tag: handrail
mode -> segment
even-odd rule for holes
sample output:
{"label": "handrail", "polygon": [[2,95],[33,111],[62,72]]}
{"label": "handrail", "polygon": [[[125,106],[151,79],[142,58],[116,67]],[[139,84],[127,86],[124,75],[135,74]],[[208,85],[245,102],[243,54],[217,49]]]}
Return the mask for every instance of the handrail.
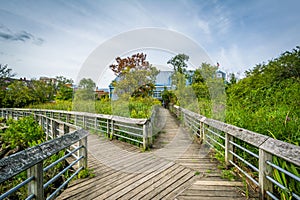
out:
{"label": "handrail", "polygon": [[[78,163],[78,170],[66,181],[61,185],[66,185],[71,179],[83,169],[87,167],[87,138],[88,132],[81,128],[72,124],[48,117],[40,114],[36,114],[28,112],[23,112],[10,110],[8,113],[5,109],[1,109],[0,115],[7,118],[9,115],[17,118],[30,115],[33,115],[35,119],[42,127],[46,135],[46,139],[50,138],[53,140],[49,140],[39,145],[27,149],[4,158],[0,160],[0,183],[1,183],[27,170],[27,179],[5,193],[0,195],[0,199],[4,199],[13,193],[21,187],[28,184],[28,195],[27,199],[44,199],[43,176],[44,171],[49,168],[58,163],[57,161],[44,168],[43,161],[53,155],[63,150],[67,150],[72,147],[75,143],[78,147],[73,150],[62,158],[59,160],[65,159],[75,153],[79,154],[73,163]],[[51,199],[64,187],[60,187],[50,195],[47,199]],[[72,166],[70,165],[61,171],[66,171]],[[56,176],[49,181],[53,181],[59,175],[53,175]]]}
{"label": "handrail", "polygon": [[[216,120],[208,118],[175,105],[171,105],[170,110],[191,130],[194,135],[200,139],[203,143],[215,148],[217,151],[222,153],[225,158],[226,164],[235,166],[240,171],[260,189],[260,198],[275,199],[277,198],[273,188],[276,185],[295,199],[300,199],[298,189],[289,188],[279,183],[273,177],[273,172],[277,170],[290,178],[286,180],[294,181],[299,187],[300,183],[299,178],[300,170],[300,147],[286,142],[280,141],[264,135],[260,134]],[[284,167],[274,163],[273,160],[278,158],[283,160],[290,165],[296,166],[296,172],[287,171]],[[258,175],[254,175],[256,170],[258,168]],[[248,154],[249,156],[242,157],[243,154]],[[248,170],[244,170],[246,166]]]}
{"label": "handrail", "polygon": [[19,113],[22,115],[23,112],[28,113],[33,113],[36,115],[40,114],[58,120],[73,124],[73,125],[81,127],[85,129],[93,130],[97,132],[100,132],[105,134],[112,139],[115,138],[124,138],[135,142],[143,145],[143,148],[146,149],[152,144],[152,134],[150,126],[150,119],[143,119],[128,118],[119,116],[111,115],[99,114],[83,112],[72,111],[56,110],[34,109],[12,108],[0,108],[0,116],[4,116],[4,115],[13,117]]}

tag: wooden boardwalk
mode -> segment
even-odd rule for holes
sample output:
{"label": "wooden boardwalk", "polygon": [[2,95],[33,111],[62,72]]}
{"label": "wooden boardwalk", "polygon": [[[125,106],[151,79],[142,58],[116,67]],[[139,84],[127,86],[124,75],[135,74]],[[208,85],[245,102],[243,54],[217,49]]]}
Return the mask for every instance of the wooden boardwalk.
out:
{"label": "wooden boardwalk", "polygon": [[89,155],[88,162],[89,168],[94,169],[95,177],[86,179],[80,179],[73,181],[63,193],[57,199],[164,199],[246,199],[244,189],[244,183],[237,181],[229,181],[225,179],[220,179],[221,171],[217,168],[218,162],[210,157],[207,150],[201,145],[193,141],[189,134],[183,129],[179,125],[176,119],[170,114],[168,110],[162,109],[158,112],[164,125],[164,127],[157,139],[151,151],[143,152],[138,148],[129,144],[118,141],[110,141],[106,138],[91,134],[88,139],[88,145]]}

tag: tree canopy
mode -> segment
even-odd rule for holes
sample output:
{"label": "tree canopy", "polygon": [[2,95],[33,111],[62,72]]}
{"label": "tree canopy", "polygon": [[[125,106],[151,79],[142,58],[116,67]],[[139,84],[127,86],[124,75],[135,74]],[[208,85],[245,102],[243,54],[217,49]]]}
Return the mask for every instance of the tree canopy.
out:
{"label": "tree canopy", "polygon": [[150,95],[155,87],[154,86],[156,77],[159,72],[156,68],[151,65],[146,59],[146,54],[142,53],[137,53],[130,57],[124,58],[117,57],[116,60],[117,64],[109,66],[111,69],[117,76],[116,80],[112,84],[115,88],[115,92],[119,97],[124,96],[130,96],[139,97],[137,96],[145,97]]}

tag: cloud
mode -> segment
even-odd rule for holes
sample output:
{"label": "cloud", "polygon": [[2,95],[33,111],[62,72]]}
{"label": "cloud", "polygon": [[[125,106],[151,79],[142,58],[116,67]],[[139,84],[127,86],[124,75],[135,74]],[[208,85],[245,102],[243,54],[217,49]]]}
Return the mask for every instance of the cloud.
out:
{"label": "cloud", "polygon": [[204,31],[205,34],[210,34],[211,33],[210,29],[209,24],[208,22],[200,19],[198,19],[197,26]]}
{"label": "cloud", "polygon": [[12,31],[8,28],[2,25],[0,25],[0,39],[2,39],[10,41],[19,41],[23,42],[30,41],[35,44],[38,45],[40,45],[45,41],[41,38],[35,37],[35,36],[28,32],[23,30],[24,31],[14,32]]}

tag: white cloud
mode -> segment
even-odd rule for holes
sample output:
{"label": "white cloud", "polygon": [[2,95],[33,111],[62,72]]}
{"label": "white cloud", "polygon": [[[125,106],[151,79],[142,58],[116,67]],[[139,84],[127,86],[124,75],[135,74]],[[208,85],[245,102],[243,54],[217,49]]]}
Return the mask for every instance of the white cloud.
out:
{"label": "white cloud", "polygon": [[210,29],[209,24],[208,22],[200,19],[198,19],[197,26],[202,30],[203,30],[205,34],[210,34],[211,33]]}

